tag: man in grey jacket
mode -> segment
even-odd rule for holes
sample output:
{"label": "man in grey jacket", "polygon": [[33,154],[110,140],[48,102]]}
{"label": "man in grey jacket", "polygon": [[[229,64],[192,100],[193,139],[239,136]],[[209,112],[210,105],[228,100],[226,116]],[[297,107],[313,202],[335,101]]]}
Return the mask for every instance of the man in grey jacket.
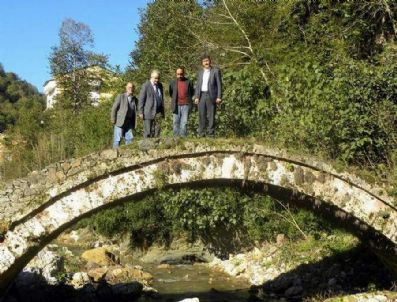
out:
{"label": "man in grey jacket", "polygon": [[113,148],[119,148],[121,138],[124,138],[126,145],[131,143],[133,139],[133,129],[135,129],[136,119],[136,114],[137,98],[133,95],[135,88],[133,82],[128,82],[126,86],[126,92],[117,96],[111,110],[111,121],[114,126],[114,133]]}
{"label": "man in grey jacket", "polygon": [[[215,136],[215,121],[216,105],[222,103],[222,84],[221,73],[219,69],[211,66],[211,58],[207,55],[201,56],[201,61],[203,68],[198,74],[195,92],[195,102],[198,106],[199,116],[198,136]],[[208,119],[208,128],[205,132],[207,121]]]}
{"label": "man in grey jacket", "polygon": [[160,73],[156,70],[152,70],[150,80],[143,84],[140,92],[139,99],[139,115],[142,120],[143,118],[144,126],[144,138],[153,137],[159,137],[161,128],[161,120],[164,119],[164,110],[163,91],[163,87],[160,81]]}

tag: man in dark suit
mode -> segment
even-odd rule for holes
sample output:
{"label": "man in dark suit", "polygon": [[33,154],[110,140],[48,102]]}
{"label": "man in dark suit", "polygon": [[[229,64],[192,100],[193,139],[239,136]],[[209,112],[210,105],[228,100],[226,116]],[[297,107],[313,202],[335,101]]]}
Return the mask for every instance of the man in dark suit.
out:
{"label": "man in dark suit", "polygon": [[161,128],[161,121],[164,117],[163,87],[160,81],[160,73],[156,70],[152,70],[150,80],[143,84],[140,92],[139,99],[139,115],[142,120],[143,118],[144,126],[144,138],[153,137],[159,137]]}
{"label": "man in dark suit", "polygon": [[171,98],[171,111],[173,114],[173,132],[174,136],[187,137],[187,125],[188,115],[191,109],[192,105],[192,100],[194,93],[193,85],[191,81],[185,77],[185,70],[182,66],[177,68],[176,73],[176,79],[171,81],[169,87],[169,94]]}
{"label": "man in dark suit", "polygon": [[126,92],[117,96],[112,107],[111,114],[111,121],[114,126],[114,133],[113,148],[118,148],[120,143],[121,138],[124,138],[126,145],[131,143],[133,139],[133,129],[135,129],[136,119],[136,114],[137,98],[133,95],[135,88],[133,82],[128,82],[126,86]]}
{"label": "man in dark suit", "polygon": [[[207,55],[201,56],[201,61],[203,68],[198,74],[195,92],[195,104],[198,104],[199,118],[198,136],[214,136],[215,132],[215,121],[216,105],[222,103],[222,86],[221,73],[219,69],[211,66],[211,58]],[[205,131],[207,121],[208,119],[208,129]]]}

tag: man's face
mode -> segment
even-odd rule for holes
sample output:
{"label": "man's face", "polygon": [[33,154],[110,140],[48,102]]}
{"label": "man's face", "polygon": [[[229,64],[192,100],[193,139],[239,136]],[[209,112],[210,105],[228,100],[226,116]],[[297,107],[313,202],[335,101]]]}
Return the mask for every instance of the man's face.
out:
{"label": "man's face", "polygon": [[127,83],[126,88],[126,92],[128,95],[132,95],[134,91],[134,87],[132,83]]}
{"label": "man's face", "polygon": [[182,79],[184,77],[184,73],[183,69],[179,69],[179,67],[176,72],[176,75],[177,79]]}
{"label": "man's face", "polygon": [[205,68],[210,68],[211,64],[211,60],[208,58],[206,58],[202,60],[202,66]]}
{"label": "man's face", "polygon": [[151,75],[151,81],[155,84],[157,84],[159,82],[160,78],[159,74],[155,73]]}

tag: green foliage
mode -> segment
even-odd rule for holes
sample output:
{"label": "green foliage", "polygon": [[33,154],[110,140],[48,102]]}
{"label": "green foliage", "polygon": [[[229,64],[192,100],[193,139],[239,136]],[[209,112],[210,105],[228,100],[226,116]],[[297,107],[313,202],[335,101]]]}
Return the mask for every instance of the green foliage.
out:
{"label": "green foliage", "polygon": [[0,65],[0,132],[3,132],[7,128],[15,124],[20,115],[19,110],[21,107],[25,107],[25,103],[37,102],[37,106],[42,106],[44,103],[44,98],[40,95],[35,87],[25,81],[21,80],[15,73],[9,72],[5,72],[1,64]]}
{"label": "green foliage", "polygon": [[132,64],[131,68],[134,72],[135,79],[141,82],[148,78],[152,69],[159,69],[165,82],[174,77],[175,71],[178,66],[184,65],[188,73],[195,72],[198,61],[198,54],[202,51],[190,43],[194,40],[191,30],[193,28],[197,28],[198,24],[195,20],[201,11],[199,5],[194,1],[174,1],[160,0],[148,3],[146,9],[141,12],[141,21],[138,27],[140,38],[131,54],[131,60]]}
{"label": "green foliage", "polygon": [[302,237],[302,233],[291,223],[290,217],[294,217],[295,221],[307,235],[315,235],[321,232],[330,232],[331,226],[320,218],[309,212],[292,207],[288,207],[265,196],[241,191],[237,189],[225,188],[208,188],[204,190],[190,189],[160,191],[137,202],[128,202],[120,206],[99,213],[79,223],[79,227],[88,226],[107,236],[112,236],[127,232],[131,234],[134,244],[146,247],[154,242],[169,243],[173,236],[179,236],[186,233],[192,242],[199,238],[219,251],[231,250],[256,241],[274,241],[276,236],[281,233],[293,240]]}
{"label": "green foliage", "polygon": [[370,65],[362,62],[357,62],[352,59],[337,63],[333,61],[321,66],[310,58],[310,54],[304,56],[300,54],[291,61],[289,67],[282,67],[279,71],[280,80],[278,85],[279,93],[274,95],[273,100],[277,105],[278,113],[272,121],[270,134],[277,141],[287,144],[291,147],[297,147],[317,153],[326,151],[327,155],[333,158],[339,158],[347,162],[359,163],[380,162],[388,160],[390,152],[396,147],[395,135],[396,131],[394,122],[397,111],[396,102],[397,98],[396,85],[397,66]]}
{"label": "green foliage", "polygon": [[78,226],[88,226],[102,234],[107,236],[111,236],[128,232],[130,233],[132,240],[137,246],[146,247],[155,241],[167,243],[171,234],[172,222],[165,218],[163,204],[154,196],[148,196],[145,200],[137,202],[130,202],[106,211],[101,212],[91,217],[80,222]]}
{"label": "green foliage", "polygon": [[10,159],[4,161],[0,167],[2,175],[6,178],[22,177],[33,170],[42,169],[51,163],[73,157],[79,157],[85,155],[94,151],[103,149],[111,145],[112,135],[112,126],[110,122],[110,109],[112,104],[109,102],[104,102],[96,107],[88,107],[82,111],[77,115],[70,111],[61,108],[43,111],[43,107],[37,102],[32,101],[23,103],[20,110],[20,115],[15,126],[7,133],[7,140],[6,144]]}

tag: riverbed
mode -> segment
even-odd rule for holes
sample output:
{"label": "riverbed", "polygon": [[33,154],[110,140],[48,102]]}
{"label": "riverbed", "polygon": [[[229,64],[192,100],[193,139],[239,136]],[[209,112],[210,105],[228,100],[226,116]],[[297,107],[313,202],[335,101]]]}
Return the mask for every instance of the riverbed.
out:
{"label": "riverbed", "polygon": [[200,302],[231,301],[247,301],[250,295],[249,292],[250,285],[246,280],[239,278],[233,278],[222,272],[210,269],[207,264],[177,265],[168,266],[165,268],[160,268],[156,265],[144,264],[143,269],[152,274],[154,278],[152,285],[159,293],[161,298],[142,297],[137,301],[179,301],[185,298],[199,297]]}

